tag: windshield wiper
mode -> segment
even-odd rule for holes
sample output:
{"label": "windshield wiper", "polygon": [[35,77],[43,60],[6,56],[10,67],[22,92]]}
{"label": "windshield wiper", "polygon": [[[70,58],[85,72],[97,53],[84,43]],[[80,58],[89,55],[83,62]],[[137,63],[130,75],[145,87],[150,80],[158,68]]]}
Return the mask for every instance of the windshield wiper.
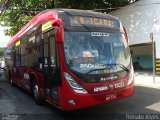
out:
{"label": "windshield wiper", "polygon": [[85,74],[85,75],[90,73],[94,71],[98,71],[108,69],[110,68],[99,68],[97,69],[93,69],[89,71],[86,73]]}
{"label": "windshield wiper", "polygon": [[[107,68],[105,67],[105,68],[98,68],[98,69],[93,69],[87,72],[87,73],[85,73],[85,75],[90,73],[94,71],[106,70],[105,69],[113,69],[112,66],[117,66],[117,65],[120,66],[121,68],[127,72],[131,71],[129,69],[122,64],[119,63],[116,63],[116,64],[107,64],[107,66],[109,66],[109,67],[107,67]],[[111,66],[111,67],[110,67]]]}
{"label": "windshield wiper", "polygon": [[128,73],[130,70],[122,64],[118,63],[114,64],[109,65],[111,66],[114,65],[112,66],[116,65],[114,66],[119,65],[124,71],[125,69]]}

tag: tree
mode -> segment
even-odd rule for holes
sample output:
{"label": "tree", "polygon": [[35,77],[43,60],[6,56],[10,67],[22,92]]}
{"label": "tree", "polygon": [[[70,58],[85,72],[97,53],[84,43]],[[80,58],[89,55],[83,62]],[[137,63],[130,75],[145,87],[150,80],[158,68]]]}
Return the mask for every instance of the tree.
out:
{"label": "tree", "polygon": [[0,25],[3,26],[8,27],[5,31],[5,35],[12,36],[16,34],[33,16],[37,14],[41,11],[47,9],[49,9],[53,7],[52,4],[53,6],[52,0],[20,0],[6,0],[9,2],[4,2],[3,5],[1,5],[5,11],[3,9],[0,17]]}
{"label": "tree", "polygon": [[93,9],[91,10],[96,9],[101,9],[114,8],[121,7],[129,4],[130,3],[131,3],[139,0],[56,0],[55,3],[56,7],[66,8],[81,9],[89,9],[87,10]]}
{"label": "tree", "polygon": [[124,6],[132,2],[136,1],[138,0],[0,0],[0,3],[2,11],[0,17],[0,25],[3,26],[8,27],[5,31],[5,35],[12,36],[16,34],[33,16],[37,14],[41,11],[47,9],[58,8],[62,8],[81,9],[85,9],[89,10],[98,9],[102,9],[115,8],[119,7]]}

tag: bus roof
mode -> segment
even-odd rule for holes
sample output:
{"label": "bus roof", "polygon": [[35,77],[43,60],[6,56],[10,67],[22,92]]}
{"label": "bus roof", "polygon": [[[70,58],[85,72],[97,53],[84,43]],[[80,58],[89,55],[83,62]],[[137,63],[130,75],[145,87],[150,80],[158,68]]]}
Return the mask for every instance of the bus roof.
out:
{"label": "bus roof", "polygon": [[51,20],[58,19],[58,17],[65,15],[70,16],[81,16],[94,17],[98,18],[111,19],[118,20],[118,18],[112,16],[107,14],[96,12],[94,12],[90,10],[85,10],[69,9],[49,9],[44,11],[43,11],[38,14],[34,17],[19,31],[11,40],[7,45],[7,47],[13,44],[21,38],[19,37],[21,37],[28,31],[32,28],[40,23],[41,23],[47,20]]}
{"label": "bus roof", "polygon": [[59,15],[63,13],[73,16],[76,16],[74,15],[79,16],[86,16],[93,17],[104,18],[113,19],[117,19],[117,20],[119,19],[115,17],[108,14],[101,13],[99,12],[95,12],[91,10],[84,10],[70,9],[58,9],[57,8],[58,12]]}

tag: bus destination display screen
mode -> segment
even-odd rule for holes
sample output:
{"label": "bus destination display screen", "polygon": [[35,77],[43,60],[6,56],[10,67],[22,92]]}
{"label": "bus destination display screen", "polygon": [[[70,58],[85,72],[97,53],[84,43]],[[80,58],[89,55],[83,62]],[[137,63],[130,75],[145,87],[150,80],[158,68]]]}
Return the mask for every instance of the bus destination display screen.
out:
{"label": "bus destination display screen", "polygon": [[70,18],[70,25],[73,26],[89,26],[100,27],[115,28],[119,28],[119,26],[118,22],[110,19],[106,19],[102,18],[91,17],[77,16],[73,16],[71,17]]}

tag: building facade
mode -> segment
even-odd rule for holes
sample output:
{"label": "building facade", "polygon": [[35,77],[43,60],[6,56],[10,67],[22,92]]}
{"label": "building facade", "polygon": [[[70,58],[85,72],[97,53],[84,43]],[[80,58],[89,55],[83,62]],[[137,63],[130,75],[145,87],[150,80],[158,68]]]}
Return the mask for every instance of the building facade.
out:
{"label": "building facade", "polygon": [[[111,12],[109,14],[116,16],[120,19],[122,23],[128,32],[130,49],[131,49],[133,62],[137,61],[137,59],[142,67],[142,68],[149,69],[153,68],[153,62],[155,63],[157,72],[157,74],[160,69],[159,67],[160,65],[160,0],[140,0],[136,2],[127,6]],[[151,37],[151,33],[153,33],[153,40]],[[155,58],[153,55],[153,49],[155,53]],[[154,42],[154,46],[153,44]]]}

